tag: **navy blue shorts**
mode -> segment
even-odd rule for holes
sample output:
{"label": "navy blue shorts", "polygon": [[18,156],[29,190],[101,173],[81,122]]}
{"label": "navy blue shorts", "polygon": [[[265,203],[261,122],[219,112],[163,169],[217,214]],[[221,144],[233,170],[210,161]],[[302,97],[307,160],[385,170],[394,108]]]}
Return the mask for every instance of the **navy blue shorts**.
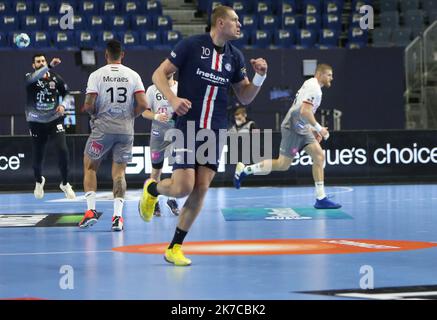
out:
{"label": "navy blue shorts", "polygon": [[225,142],[226,144],[226,136],[220,136],[219,130],[211,129],[201,129],[194,126],[187,127],[187,123],[182,121],[176,124],[175,129],[178,129],[183,135],[183,139],[176,139],[174,143],[174,148],[172,153],[173,161],[173,170],[180,169],[195,169],[200,166],[205,166],[216,172],[217,172],[220,158],[223,148]]}

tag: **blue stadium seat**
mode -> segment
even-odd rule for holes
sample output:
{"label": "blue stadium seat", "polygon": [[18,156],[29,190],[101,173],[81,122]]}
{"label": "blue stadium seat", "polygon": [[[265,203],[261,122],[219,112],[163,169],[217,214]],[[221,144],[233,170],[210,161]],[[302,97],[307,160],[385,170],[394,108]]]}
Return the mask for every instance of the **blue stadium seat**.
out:
{"label": "blue stadium seat", "polygon": [[161,2],[159,1],[154,0],[150,0],[146,2],[146,6],[144,11],[145,13],[155,17],[158,16],[163,15],[162,6]]}
{"label": "blue stadium seat", "polygon": [[181,39],[182,41],[182,36],[181,32],[177,31],[169,30],[168,31],[164,31],[162,34],[162,44],[163,48],[172,49]]}
{"label": "blue stadium seat", "polygon": [[279,1],[279,2],[277,6],[277,14],[278,16],[282,16],[285,14],[293,15],[297,13],[297,6],[295,0],[286,0],[282,1]]}
{"label": "blue stadium seat", "polygon": [[236,40],[232,41],[232,44],[238,47],[239,48],[244,48],[244,47],[249,45],[250,36],[251,32],[249,32],[246,30],[241,29],[239,38]]}
{"label": "blue stadium seat", "polygon": [[170,16],[157,16],[154,22],[154,27],[157,31],[161,31],[172,30],[172,24],[173,26],[172,20]]}
{"label": "blue stadium seat", "polygon": [[316,15],[306,15],[304,18],[304,28],[307,29],[316,30],[316,31],[320,30],[321,26],[321,20],[320,16]]}
{"label": "blue stadium seat", "polygon": [[301,26],[300,16],[290,15],[285,15],[283,16],[282,25],[282,29],[292,30],[292,32],[295,32],[302,27]]}
{"label": "blue stadium seat", "polygon": [[90,31],[93,32],[103,31],[106,27],[104,16],[96,15],[91,16],[87,17],[87,24]]}
{"label": "blue stadium seat", "polygon": [[7,15],[9,16],[4,16],[0,17],[0,30],[3,32],[19,30],[19,24],[18,17],[17,17],[13,15]]}
{"label": "blue stadium seat", "polygon": [[254,13],[258,15],[259,16],[264,15],[273,14],[273,10],[271,1],[258,1],[255,5]]}
{"label": "blue stadium seat", "polygon": [[145,13],[144,10],[140,9],[142,8],[137,1],[127,0],[128,1],[124,1],[120,2],[121,8],[121,14],[126,15],[137,14],[141,14]]}
{"label": "blue stadium seat", "polygon": [[120,12],[120,7],[118,1],[112,0],[106,0],[99,2],[99,13],[104,16],[113,15],[115,15]]}
{"label": "blue stadium seat", "polygon": [[83,16],[98,15],[99,13],[99,4],[97,0],[91,1],[87,0],[89,1],[80,2],[80,3],[78,6],[78,14]]}
{"label": "blue stadium seat", "polygon": [[395,46],[401,47],[405,47],[411,42],[411,38],[412,32],[411,28],[405,27],[400,27],[392,31],[392,41]]}
{"label": "blue stadium seat", "polygon": [[40,16],[32,15],[26,15],[20,17],[20,29],[26,31],[32,31],[41,30],[42,28],[42,22]]}
{"label": "blue stadium seat", "polygon": [[304,8],[303,13],[305,15],[321,15],[322,12],[321,7],[321,1],[317,0],[304,0],[303,3]]}
{"label": "blue stadium seat", "polygon": [[55,13],[58,13],[65,12],[65,8],[66,8],[69,6],[71,6],[76,13],[77,9],[77,1],[75,0],[61,0],[63,1],[58,1],[56,2]]}
{"label": "blue stadium seat", "polygon": [[386,0],[378,2],[380,3],[380,11],[383,12],[387,12],[397,11],[398,9],[398,0]]}
{"label": "blue stadium seat", "polygon": [[251,12],[253,12],[252,9],[252,2],[248,0],[243,1],[239,0],[231,0],[229,3],[230,7],[232,7],[237,14],[238,15],[247,14]]}
{"label": "blue stadium seat", "polygon": [[339,37],[340,33],[338,30],[332,29],[322,29],[319,35],[319,40],[318,47],[321,48],[326,49],[331,48],[335,48],[339,46]]}
{"label": "blue stadium seat", "polygon": [[51,47],[50,36],[48,32],[42,31],[35,31],[30,34],[31,42],[33,48],[45,49]]}
{"label": "blue stadium seat", "polygon": [[258,28],[258,17],[255,15],[244,15],[240,17],[240,22],[242,26],[242,28],[251,34],[252,32]]}
{"label": "blue stadium seat", "polygon": [[348,38],[349,42],[354,43],[362,44],[364,47],[367,43],[368,41],[368,31],[364,30],[363,30],[360,28],[351,28],[349,29]]}
{"label": "blue stadium seat", "polygon": [[59,16],[57,15],[46,15],[48,16],[43,16],[42,21],[43,19],[43,30],[49,31],[53,31],[60,30],[59,23]]}
{"label": "blue stadium seat", "polygon": [[125,31],[129,29],[129,20],[126,16],[122,15],[114,15],[116,16],[112,16],[106,17],[106,28],[107,30],[111,30],[116,32],[121,31]]}
{"label": "blue stadium seat", "polygon": [[39,16],[46,15],[51,15],[55,14],[55,7],[56,7],[54,2],[50,0],[39,0],[35,2],[34,7],[34,11],[35,15],[41,15]]}
{"label": "blue stadium seat", "polygon": [[138,32],[134,31],[128,31],[124,32],[121,32],[119,33],[119,37],[121,40],[123,47],[127,49],[132,49],[139,48],[141,44],[140,43],[139,35]]}
{"label": "blue stadium seat", "polygon": [[351,16],[350,23],[350,27],[360,27],[360,23],[362,16],[363,18],[362,14],[358,13],[353,13]]}
{"label": "blue stadium seat", "polygon": [[310,48],[314,47],[315,43],[316,43],[318,34],[316,30],[312,30],[306,29],[302,28],[304,29],[300,29],[297,33],[297,43],[299,47],[304,48]]}
{"label": "blue stadium seat", "polygon": [[205,2],[208,2],[206,12],[207,10],[207,15],[210,16],[213,9],[218,6],[222,5],[226,5],[229,3],[225,0],[210,0],[209,3],[208,0],[204,0]]}
{"label": "blue stadium seat", "polygon": [[56,31],[52,33],[52,40],[55,47],[59,49],[77,49],[76,45],[75,47],[74,35],[73,31]]}
{"label": "blue stadium seat", "polygon": [[87,21],[85,17],[80,15],[74,15],[73,20],[73,25],[74,30],[82,30],[87,29]]}
{"label": "blue stadium seat", "polygon": [[[360,12],[360,8],[365,5],[369,5],[372,6],[373,2],[372,0],[353,0],[352,2],[351,9],[352,7],[352,12]],[[385,1],[387,0],[383,0],[383,2]]]}
{"label": "blue stadium seat", "polygon": [[417,29],[424,28],[425,24],[425,16],[423,10],[416,9],[418,10],[410,10],[405,12],[404,17],[404,25],[411,28],[415,28]]}
{"label": "blue stadium seat", "polygon": [[391,40],[392,38],[392,29],[388,28],[377,28],[372,31],[372,39],[373,47],[390,47],[393,45]]}
{"label": "blue stadium seat", "polygon": [[323,12],[324,14],[328,14],[341,15],[343,10],[344,2],[343,0],[325,0],[323,3]]}
{"label": "blue stadium seat", "polygon": [[411,10],[415,10],[419,9],[419,0],[400,0],[400,8],[402,12],[405,12]]}
{"label": "blue stadium seat", "polygon": [[365,43],[348,42],[346,46],[347,49],[361,49],[367,46]]}
{"label": "blue stadium seat", "polygon": [[153,30],[153,20],[151,16],[149,15],[133,15],[132,14],[130,23],[132,30],[139,31]]}
{"label": "blue stadium seat", "polygon": [[4,32],[0,32],[0,49],[4,49],[9,47],[9,46],[6,35]]}
{"label": "blue stadium seat", "polygon": [[265,30],[273,31],[277,29],[280,25],[281,21],[279,21],[277,17],[274,15],[261,15],[260,17],[259,15],[258,29]]}
{"label": "blue stadium seat", "polygon": [[88,31],[82,30],[75,32],[75,42],[77,47],[83,49],[91,49],[95,47],[96,43],[95,37],[94,33]]}
{"label": "blue stadium seat", "polygon": [[99,48],[105,48],[108,41],[115,39],[120,41],[119,35],[116,32],[112,31],[98,31],[95,39],[96,41],[96,46]]}
{"label": "blue stadium seat", "polygon": [[391,28],[393,29],[398,27],[399,25],[399,13],[396,11],[389,11],[385,12],[382,12],[380,15],[380,21],[381,27],[387,28]]}
{"label": "blue stadium seat", "polygon": [[282,48],[289,48],[293,47],[296,43],[296,37],[294,32],[290,30],[281,29],[274,31],[273,40],[273,44],[275,47]]}
{"label": "blue stadium seat", "polygon": [[334,14],[325,14],[324,16],[323,14],[323,19],[322,24],[323,28],[328,29],[340,30],[342,29],[342,25],[341,16]]}
{"label": "blue stadium seat", "polygon": [[424,11],[429,13],[430,12],[437,11],[437,1],[433,0],[422,0],[422,7]]}
{"label": "blue stadium seat", "polygon": [[[13,14],[11,5],[10,1],[0,1],[0,16]],[[6,36],[5,34],[5,38],[6,40]]]}
{"label": "blue stadium seat", "polygon": [[257,30],[253,31],[252,36],[251,43],[254,48],[265,48],[269,47],[272,43],[272,33],[268,30]]}
{"label": "blue stadium seat", "polygon": [[144,46],[150,49],[157,47],[162,45],[161,35],[160,32],[154,31],[148,31],[146,32],[142,32],[140,36],[140,43]]}
{"label": "blue stadium seat", "polygon": [[12,3],[12,11],[17,15],[33,15],[33,4],[31,1],[27,0],[17,0]]}

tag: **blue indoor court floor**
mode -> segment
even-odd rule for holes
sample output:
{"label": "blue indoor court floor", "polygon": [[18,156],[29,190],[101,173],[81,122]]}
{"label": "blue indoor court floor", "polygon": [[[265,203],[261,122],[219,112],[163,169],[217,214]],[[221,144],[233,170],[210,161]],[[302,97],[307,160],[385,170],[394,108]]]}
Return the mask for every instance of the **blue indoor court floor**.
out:
{"label": "blue indoor court floor", "polygon": [[184,251],[194,262],[190,267],[174,267],[163,260],[163,249],[173,236],[177,218],[167,211],[149,223],[143,222],[137,214],[137,205],[141,190],[128,190],[124,209],[125,231],[111,232],[112,194],[108,191],[98,191],[97,210],[103,213],[96,225],[84,230],[74,226],[64,226],[77,221],[87,207],[82,192],[78,192],[76,201],[64,199],[61,192],[47,192],[43,200],[36,200],[32,193],[0,193],[0,299],[30,298],[45,299],[132,299],[163,300],[258,300],[323,299],[391,299],[398,298],[431,299],[437,296],[437,184],[417,185],[327,186],[327,193],[344,206],[340,210],[329,211],[312,209],[314,200],[313,187],[249,187],[238,190],[231,188],[211,188],[207,196],[204,208],[185,240]]}

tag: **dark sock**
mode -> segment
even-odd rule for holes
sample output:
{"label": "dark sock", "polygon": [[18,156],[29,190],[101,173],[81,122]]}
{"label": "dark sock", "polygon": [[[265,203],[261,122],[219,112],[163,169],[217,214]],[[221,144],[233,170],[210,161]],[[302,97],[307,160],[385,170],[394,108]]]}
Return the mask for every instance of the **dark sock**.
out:
{"label": "dark sock", "polygon": [[187,235],[187,231],[184,231],[180,229],[177,227],[175,232],[174,237],[171,243],[168,248],[168,249],[172,249],[175,244],[180,244],[181,246],[183,242],[186,235]]}
{"label": "dark sock", "polygon": [[157,182],[154,182],[150,183],[147,189],[147,190],[152,196],[157,197],[159,196],[159,193],[157,189]]}

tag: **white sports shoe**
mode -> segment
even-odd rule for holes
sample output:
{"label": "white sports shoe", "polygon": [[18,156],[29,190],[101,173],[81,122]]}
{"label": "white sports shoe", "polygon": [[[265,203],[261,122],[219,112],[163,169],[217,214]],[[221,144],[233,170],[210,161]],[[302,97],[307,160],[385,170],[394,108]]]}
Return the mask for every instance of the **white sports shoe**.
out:
{"label": "white sports shoe", "polygon": [[64,192],[67,199],[75,199],[76,197],[75,193],[72,188],[70,184],[68,183],[65,185],[64,185],[61,183],[59,187]]}
{"label": "white sports shoe", "polygon": [[34,191],[34,195],[36,199],[42,199],[44,196],[44,188],[43,190],[45,183],[45,179],[42,175],[42,182],[40,183],[36,182]]}

